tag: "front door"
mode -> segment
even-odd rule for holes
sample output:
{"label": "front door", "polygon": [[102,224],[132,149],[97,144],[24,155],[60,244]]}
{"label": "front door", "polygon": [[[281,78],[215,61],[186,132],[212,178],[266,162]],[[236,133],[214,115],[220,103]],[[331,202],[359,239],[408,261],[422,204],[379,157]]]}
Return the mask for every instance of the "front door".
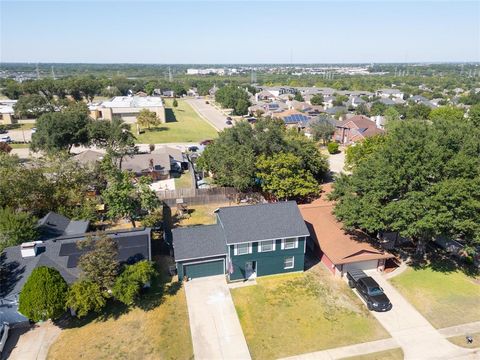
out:
{"label": "front door", "polygon": [[247,261],[245,265],[245,275],[246,279],[251,279],[256,278],[256,261]]}

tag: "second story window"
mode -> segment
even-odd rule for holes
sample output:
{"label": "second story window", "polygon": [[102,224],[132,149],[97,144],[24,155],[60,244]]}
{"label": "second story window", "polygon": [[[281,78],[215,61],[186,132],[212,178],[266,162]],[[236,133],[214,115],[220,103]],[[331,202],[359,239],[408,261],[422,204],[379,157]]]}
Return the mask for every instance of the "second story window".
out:
{"label": "second story window", "polygon": [[282,240],[282,249],[288,250],[289,249],[294,249],[298,248],[298,239],[296,238],[287,238]]}
{"label": "second story window", "polygon": [[259,242],[258,252],[267,252],[274,251],[275,249],[275,240],[267,240],[269,241],[265,241]]}
{"label": "second story window", "polygon": [[234,255],[243,255],[251,253],[251,246],[249,243],[245,243],[243,244],[239,244],[235,245],[234,251]]}

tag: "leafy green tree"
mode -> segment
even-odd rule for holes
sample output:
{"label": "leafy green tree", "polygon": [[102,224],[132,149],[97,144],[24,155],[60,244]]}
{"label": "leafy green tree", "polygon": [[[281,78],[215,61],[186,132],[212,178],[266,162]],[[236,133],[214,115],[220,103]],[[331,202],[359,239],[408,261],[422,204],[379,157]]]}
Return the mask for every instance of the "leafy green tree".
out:
{"label": "leafy green tree", "polygon": [[6,247],[18,245],[24,242],[32,241],[36,240],[38,236],[37,227],[37,219],[33,216],[25,212],[15,211],[8,207],[6,208],[0,208],[0,254]]}
{"label": "leafy green tree", "polygon": [[132,305],[138,297],[142,288],[150,282],[152,277],[157,273],[152,262],[146,260],[142,260],[132,265],[125,266],[124,270],[116,280],[112,289],[113,297],[127,305]]}
{"label": "leafy green tree", "polygon": [[475,126],[480,127],[480,104],[472,105],[468,112],[468,118]]}
{"label": "leafy green tree", "polygon": [[431,109],[427,105],[421,104],[416,104],[409,106],[406,113],[406,118],[409,119],[416,119],[420,120],[424,119],[428,119]]}
{"label": "leafy green tree", "polygon": [[172,105],[174,108],[178,107],[178,102],[176,98],[174,98],[172,104]]}
{"label": "leafy green tree", "polygon": [[313,105],[322,106],[324,102],[324,96],[321,94],[316,94],[311,97],[310,102]]}
{"label": "leafy green tree", "polygon": [[88,108],[83,104],[68,106],[60,112],[47,113],[40,116],[36,123],[37,131],[33,134],[31,148],[35,151],[42,150],[48,152],[54,152],[62,150],[66,150],[70,151],[73,146],[85,145],[89,145],[88,127],[91,120],[88,115]]}
{"label": "leafy green tree", "polygon": [[456,107],[450,106],[442,106],[432,110],[429,114],[429,119],[433,121],[440,119],[456,121],[462,121],[464,118],[464,111],[461,109]]}
{"label": "leafy green tree", "polygon": [[118,252],[118,246],[116,242],[105,234],[101,234],[94,237],[91,236],[77,244],[81,249],[87,249],[88,251],[81,256],[79,260],[79,267],[82,271],[85,278],[98,285],[102,291],[106,291],[112,288],[119,271]]}
{"label": "leafy green tree", "polygon": [[372,103],[370,110],[370,114],[373,115],[383,115],[387,108],[388,107],[384,104],[378,101],[376,101]]}
{"label": "leafy green tree", "polygon": [[34,269],[23,287],[19,297],[19,312],[28,318],[36,322],[49,319],[56,319],[64,313],[65,309],[68,286],[63,278],[57,270],[45,266],[41,266]]}
{"label": "leafy green tree", "polygon": [[395,122],[390,125],[383,144],[379,145],[378,149],[366,157],[358,166],[354,167],[352,175],[340,177],[336,182],[333,198],[338,199],[334,214],[349,228],[360,228],[370,233],[385,231],[396,231],[402,236],[412,239],[417,245],[417,254],[424,254],[426,243],[441,235],[454,239],[460,239],[466,242],[467,248],[471,248],[480,242],[480,159],[478,155],[480,131],[467,121],[456,121],[439,119],[432,122],[413,120],[409,121]]}
{"label": "leafy green tree", "polygon": [[226,108],[233,109],[234,115],[244,115],[248,113],[248,108],[250,105],[248,93],[245,90],[234,85],[229,85],[219,89],[215,94],[215,101],[219,103],[222,107]]}
{"label": "leafy green tree", "polygon": [[331,139],[335,132],[335,128],[332,124],[330,120],[324,117],[319,117],[314,119],[309,123],[309,127],[312,131],[313,139],[316,141],[322,141],[324,145]]}
{"label": "leafy green tree", "polygon": [[300,92],[296,92],[294,98],[294,100],[301,102],[305,101],[304,100],[304,99]]}
{"label": "leafy green tree", "polygon": [[358,167],[370,156],[379,150],[384,143],[386,138],[382,135],[374,135],[376,136],[367,137],[362,141],[349,146],[347,148],[345,151],[345,167],[349,170]]}
{"label": "leafy green tree", "polygon": [[67,295],[66,304],[67,307],[75,311],[77,317],[83,317],[92,311],[97,313],[101,311],[106,304],[106,298],[99,285],[89,280],[84,279],[77,281],[71,285]]}
{"label": "leafy green tree", "polygon": [[392,121],[400,120],[400,113],[393,107],[389,107],[385,110],[384,115],[385,119],[387,123],[391,122]]}
{"label": "leafy green tree", "polygon": [[348,101],[348,96],[344,95],[336,95],[335,100],[333,102],[333,106],[343,106],[343,102],[344,103]]}
{"label": "leafy green tree", "polygon": [[3,94],[10,99],[15,100],[19,99],[19,97],[23,94],[23,90],[20,84],[14,80],[10,79],[7,79],[7,81],[2,90]]}
{"label": "leafy green tree", "polygon": [[14,106],[14,110],[16,115],[23,118],[38,118],[40,115],[54,111],[54,107],[47,98],[41,95],[35,94],[30,95],[22,95]]}
{"label": "leafy green tree", "polygon": [[359,104],[355,110],[355,113],[359,115],[364,115],[368,116],[370,113],[370,112],[366,104],[362,103],[363,104]]}
{"label": "leafy green tree", "polygon": [[319,194],[319,185],[313,176],[309,171],[302,168],[302,162],[300,158],[290,153],[279,153],[269,157],[262,155],[257,159],[257,176],[260,182],[263,191],[270,193],[280,200],[295,199],[304,199]]}
{"label": "leafy green tree", "polygon": [[150,128],[152,126],[157,126],[160,124],[160,120],[157,116],[156,113],[147,109],[142,109],[139,113],[137,117],[137,123],[142,127],[146,127]]}

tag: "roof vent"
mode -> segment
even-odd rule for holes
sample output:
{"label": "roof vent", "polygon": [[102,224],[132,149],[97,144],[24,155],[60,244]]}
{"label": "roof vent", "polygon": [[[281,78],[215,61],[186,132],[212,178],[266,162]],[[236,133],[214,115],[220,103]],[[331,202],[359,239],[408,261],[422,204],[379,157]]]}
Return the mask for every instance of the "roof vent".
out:
{"label": "roof vent", "polygon": [[37,242],[33,241],[31,242],[26,242],[21,244],[21,252],[22,258],[33,257],[35,257],[37,254],[38,248],[37,246]]}

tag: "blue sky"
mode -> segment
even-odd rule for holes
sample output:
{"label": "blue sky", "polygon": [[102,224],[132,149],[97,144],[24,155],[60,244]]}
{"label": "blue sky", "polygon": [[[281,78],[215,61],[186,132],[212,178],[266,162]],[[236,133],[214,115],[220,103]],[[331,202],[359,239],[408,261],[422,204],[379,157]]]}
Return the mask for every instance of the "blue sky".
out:
{"label": "blue sky", "polygon": [[440,1],[334,1],[221,1],[56,1],[0,1],[0,62],[9,62],[172,63],[309,63],[480,61],[480,2]]}

